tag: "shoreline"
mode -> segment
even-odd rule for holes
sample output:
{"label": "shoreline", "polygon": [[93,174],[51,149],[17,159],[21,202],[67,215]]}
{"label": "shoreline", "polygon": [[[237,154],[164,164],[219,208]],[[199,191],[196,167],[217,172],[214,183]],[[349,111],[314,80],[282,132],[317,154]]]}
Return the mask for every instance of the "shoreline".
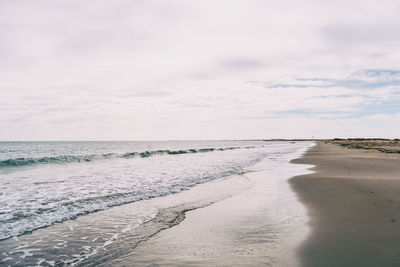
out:
{"label": "shoreline", "polygon": [[189,211],[185,213],[185,219],[173,227],[163,230],[140,244],[128,254],[107,262],[100,266],[222,266],[300,266],[299,261],[295,253],[296,249],[308,235],[309,230],[306,224],[308,220],[305,209],[291,189],[288,180],[292,177],[301,173],[308,173],[309,166],[291,164],[289,159],[277,156],[276,159],[270,158],[249,169],[253,170],[241,176],[247,180],[250,187],[237,194],[204,207]]}
{"label": "shoreline", "polygon": [[312,143],[305,143],[298,146],[296,152],[275,151],[262,161],[246,169],[242,174],[229,176],[198,185],[182,192],[114,207],[33,231],[34,232],[2,241],[0,252],[3,256],[2,263],[12,262],[16,264],[38,265],[45,264],[62,264],[82,266],[104,265],[123,266],[155,264],[170,265],[242,265],[247,266],[272,265],[298,265],[298,261],[294,253],[295,249],[308,234],[306,210],[299,202],[288,184],[288,179],[302,173],[307,173],[308,166],[291,164],[290,160],[300,156]]}
{"label": "shoreline", "polygon": [[[189,211],[205,207],[241,192],[250,186],[248,180],[239,175],[233,175],[204,183],[178,193],[117,206],[105,210],[92,213],[36,230],[29,233],[7,239],[1,241],[0,254],[5,256],[0,259],[0,263],[15,259],[22,259],[15,264],[28,265],[33,265],[37,262],[50,265],[55,264],[61,264],[83,266],[90,266],[103,264],[107,265],[108,261],[126,254],[137,247],[140,243],[144,242],[155,235],[180,223],[185,219],[185,214]],[[66,255],[59,255],[59,249],[70,247],[75,251],[73,257]],[[52,255],[57,258],[48,257]]]}
{"label": "shoreline", "polygon": [[400,244],[400,155],[355,149],[343,148],[337,145],[318,142],[316,146],[311,149],[301,158],[293,160],[292,163],[316,165],[311,169],[314,173],[294,177],[290,179],[291,186],[307,209],[307,213],[310,218],[309,225],[311,232],[304,243],[298,248],[298,255],[303,266],[400,266],[400,255],[398,251]]}

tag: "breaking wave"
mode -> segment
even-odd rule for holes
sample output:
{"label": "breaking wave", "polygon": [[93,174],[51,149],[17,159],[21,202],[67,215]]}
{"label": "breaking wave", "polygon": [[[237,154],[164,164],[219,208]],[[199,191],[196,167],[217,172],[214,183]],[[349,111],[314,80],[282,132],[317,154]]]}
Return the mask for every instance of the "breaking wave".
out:
{"label": "breaking wave", "polygon": [[[48,157],[34,158],[17,158],[4,160],[0,161],[0,168],[29,166],[44,164],[66,164],[70,163],[91,162],[97,160],[124,158],[140,157],[143,158],[150,157],[156,155],[175,155],[197,153],[204,153],[218,151],[222,151],[240,149],[246,149],[257,148],[257,146],[247,146],[245,147],[236,147],[214,148],[189,149],[183,150],[157,150],[153,151],[131,152],[125,153],[123,154],[111,153],[96,155],[97,154],[87,155],[61,155]],[[264,147],[263,145],[258,147]]]}

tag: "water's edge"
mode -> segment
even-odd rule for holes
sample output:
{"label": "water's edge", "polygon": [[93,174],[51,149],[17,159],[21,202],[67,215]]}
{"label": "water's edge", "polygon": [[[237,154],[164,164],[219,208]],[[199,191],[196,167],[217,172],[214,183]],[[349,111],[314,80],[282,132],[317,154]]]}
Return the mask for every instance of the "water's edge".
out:
{"label": "water's edge", "polygon": [[181,223],[185,218],[187,212],[206,207],[223,200],[223,199],[217,201],[211,202],[197,206],[193,207],[178,207],[161,210],[158,213],[155,218],[143,224],[135,229],[141,234],[133,239],[129,239],[129,247],[126,246],[125,238],[119,241],[124,244],[119,245],[119,243],[113,244],[112,248],[107,250],[106,252],[101,255],[98,255],[93,261],[93,258],[88,258],[81,262],[75,265],[78,266],[95,266],[106,263],[108,261],[122,256],[133,251],[137,246],[153,237],[162,231],[169,229]]}
{"label": "water's edge", "polygon": [[[22,258],[21,262],[25,262],[25,258],[32,256],[33,251],[37,251],[29,263],[46,264],[53,266],[65,265],[88,266],[103,265],[110,261],[133,251],[141,244],[163,231],[178,225],[185,220],[187,212],[207,207],[236,195],[253,186],[242,173],[261,171],[253,166],[246,169],[240,174],[232,175],[199,184],[178,193],[149,199],[113,207],[103,211],[92,213],[36,230],[28,234],[0,241],[3,247],[0,251],[6,257],[10,256]],[[68,243],[68,248],[73,254],[75,250],[79,255],[66,254],[64,258],[57,258],[54,262],[50,256],[55,253],[64,252],[58,244],[52,245],[51,241],[58,238],[63,242]],[[305,152],[301,149],[303,153],[299,154],[298,152],[291,154],[292,159],[301,157]],[[128,224],[132,225],[127,232],[119,231]],[[101,242],[97,239],[100,234],[104,237],[111,234]],[[145,211],[147,215],[142,217],[138,215]],[[150,210],[155,211],[154,215],[150,215]],[[266,157],[263,161],[269,161]],[[83,239],[80,243],[78,239]],[[36,262],[32,262],[35,257]],[[7,250],[11,252],[6,254]]]}
{"label": "water's edge", "polygon": [[[249,264],[268,258],[276,260],[277,266],[298,266],[296,250],[309,233],[307,224],[309,219],[306,214],[304,205],[300,202],[295,193],[290,187],[289,180],[302,172],[306,174],[311,166],[297,168],[289,160],[285,163],[295,167],[289,176],[281,175],[272,169],[257,169],[241,177],[253,184],[244,190],[228,197],[204,205],[181,211],[176,217],[175,222],[165,227],[137,243],[131,248],[122,253],[103,262],[97,262],[93,265],[106,266],[110,265],[123,266],[134,264],[138,266],[155,264],[156,266],[173,264],[182,265],[194,263],[194,265],[207,266],[214,263],[218,266],[218,261],[212,261],[213,255],[218,254],[216,258],[225,257],[221,264],[226,265],[233,263],[231,256],[237,256],[226,254],[219,255],[218,251],[228,252],[230,250],[241,251],[252,246],[250,254],[254,254],[254,251],[261,248],[261,254],[255,254],[253,258],[248,259]],[[262,190],[259,185],[268,185],[268,182],[259,184],[260,178],[267,177],[273,178],[276,174],[277,181],[281,180],[287,190],[283,192],[285,196],[290,196],[288,201],[269,196],[263,200],[279,203],[275,208],[281,206],[285,211],[289,202],[295,202],[298,207],[289,209],[291,216],[301,216],[293,218],[279,218],[276,222],[272,217],[267,226],[257,223],[257,217],[253,222],[247,221],[246,227],[251,226],[258,234],[258,247],[246,242],[238,244],[229,242],[235,241],[228,239],[224,242],[216,237],[211,237],[211,240],[206,239],[207,233],[218,230],[224,233],[230,229],[237,229],[236,234],[244,234],[240,230],[240,225],[225,223],[238,216],[245,220],[251,220],[249,211],[253,211],[254,206],[242,213],[240,209],[236,211],[238,200],[242,203],[254,203],[254,197],[259,197]],[[273,236],[280,236],[274,244],[265,243],[265,237],[263,231],[271,231],[270,227],[274,224],[280,225],[281,221],[284,224],[282,231]],[[202,224],[209,216],[213,216],[217,213],[222,213],[226,209],[231,210],[226,217],[219,217],[218,224],[211,224],[211,228],[199,228],[198,224]],[[215,251],[210,254],[210,258],[190,258],[191,254],[197,255],[210,253],[197,246],[199,235],[202,243],[208,240],[210,249]],[[295,159],[303,157],[311,147],[291,159]],[[185,221],[190,210],[189,223]],[[221,247],[222,243],[231,245],[227,247]],[[276,188],[272,184],[272,190],[283,190]],[[91,266],[91,262],[85,262],[86,266]],[[195,229],[202,230],[197,234]],[[259,162],[260,166],[266,162]],[[184,251],[180,253],[180,246]],[[244,240],[248,237],[242,236]],[[152,239],[155,235],[158,238]]]}

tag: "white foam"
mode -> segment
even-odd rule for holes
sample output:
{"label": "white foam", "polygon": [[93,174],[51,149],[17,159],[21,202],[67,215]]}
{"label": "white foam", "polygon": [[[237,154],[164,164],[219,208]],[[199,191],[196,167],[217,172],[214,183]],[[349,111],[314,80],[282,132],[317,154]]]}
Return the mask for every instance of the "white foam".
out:
{"label": "white foam", "polygon": [[[42,213],[37,221],[28,220],[21,223],[19,230],[26,226],[36,227],[42,223],[53,223],[55,219],[71,216],[75,211],[107,209],[111,206],[135,200],[139,196],[130,195],[126,196],[122,193],[130,186],[143,196],[154,196],[171,193],[171,191],[179,192],[197,184],[232,173],[239,173],[245,170],[257,170],[257,164],[247,169],[246,167],[265,158],[270,158],[270,162],[288,161],[301,155],[312,143],[305,143],[292,144],[286,143],[278,143],[263,148],[226,151],[200,154],[160,156],[148,158],[123,161],[109,161],[106,165],[98,163],[87,164],[85,168],[75,168],[74,165],[26,171],[33,177],[37,175],[44,175],[48,180],[51,174],[56,177],[60,175],[65,180],[72,179],[62,184],[68,188],[55,188],[53,183],[38,184],[41,193],[36,195],[38,201],[47,202],[49,206],[57,207],[57,213]],[[154,218],[164,203],[158,203],[155,197],[156,206],[142,208],[133,213],[129,211],[126,218],[122,217],[125,211],[113,213],[119,215],[115,221],[106,211],[103,216],[99,213],[82,217],[82,223],[77,220],[72,220],[43,232],[49,236],[40,236],[40,240],[44,240],[43,245],[48,244],[58,251],[58,262],[64,262],[69,265],[75,265],[106,250],[110,250],[122,237],[134,232],[136,228]],[[62,256],[63,252],[74,246],[71,241],[81,245],[81,249],[78,254]],[[196,202],[205,200],[210,201],[201,189],[196,191],[200,192],[192,199],[192,195],[188,198]],[[170,205],[181,203],[181,196],[176,198],[170,197]],[[20,244],[19,249],[36,245],[37,237],[29,244]],[[62,206],[59,210],[57,204],[66,202],[79,203],[71,206]],[[106,199],[97,196],[108,196],[114,192],[120,192],[114,198]],[[235,186],[244,187],[241,183],[242,176],[235,185],[227,182],[226,186]],[[226,198],[237,189],[222,188],[227,192]],[[90,195],[94,200],[88,203],[80,201]],[[96,229],[97,222],[101,223],[102,228]],[[35,202],[31,202],[31,208],[35,208]],[[46,260],[54,260],[50,254]],[[26,254],[25,260],[33,256]],[[94,187],[97,191],[91,191]],[[60,231],[62,227],[66,228]]]}
{"label": "white foam", "polygon": [[0,185],[3,193],[0,197],[3,212],[0,216],[0,239],[17,235],[88,213],[139,200],[180,192],[198,184],[229,175],[235,174],[268,156],[272,153],[289,153],[299,146],[291,144],[273,144],[263,147],[259,144],[257,148],[245,149],[250,144],[243,142],[244,149],[188,154],[155,156],[147,158],[138,158],[111,160],[82,164],[74,164],[58,166],[45,166],[14,173],[0,174]]}

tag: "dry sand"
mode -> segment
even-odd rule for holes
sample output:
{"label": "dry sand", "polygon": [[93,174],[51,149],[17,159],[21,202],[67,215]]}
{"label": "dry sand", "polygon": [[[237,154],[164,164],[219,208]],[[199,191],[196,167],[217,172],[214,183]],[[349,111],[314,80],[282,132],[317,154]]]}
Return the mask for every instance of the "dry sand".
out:
{"label": "dry sand", "polygon": [[320,142],[303,157],[292,162],[296,163],[317,165],[312,169],[316,173],[294,177],[290,181],[292,187],[307,208],[310,219],[309,225],[311,229],[311,233],[303,244],[299,248],[298,252],[303,266],[400,266],[400,155],[354,149],[341,148],[341,146]]}

